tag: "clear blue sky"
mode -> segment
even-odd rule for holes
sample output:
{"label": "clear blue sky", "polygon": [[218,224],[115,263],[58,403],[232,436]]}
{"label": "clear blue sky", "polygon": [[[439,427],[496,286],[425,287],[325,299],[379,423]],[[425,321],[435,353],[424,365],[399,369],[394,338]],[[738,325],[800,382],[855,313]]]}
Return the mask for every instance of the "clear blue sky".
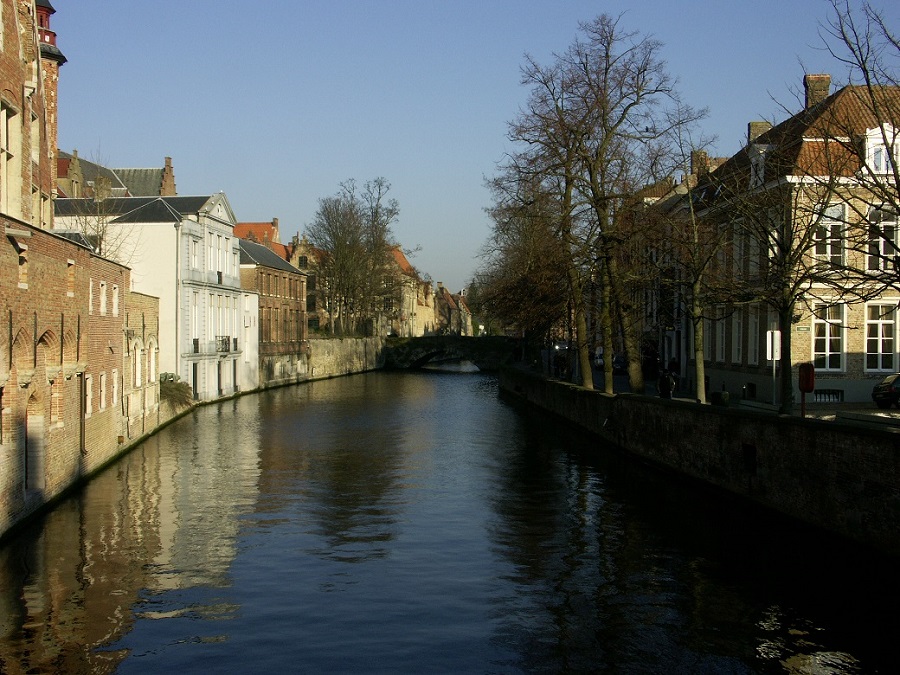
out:
{"label": "clear blue sky", "polygon": [[[719,138],[714,154],[729,155],[740,149],[749,120],[779,118],[779,103],[795,108],[803,71],[841,73],[820,47],[817,23],[828,15],[825,0],[694,1],[480,0],[118,0],[52,0],[56,11],[51,25],[68,60],[60,72],[59,147],[112,167],[154,167],[172,156],[179,195],[226,192],[239,221],[266,221],[278,216],[284,242],[312,221],[319,198],[334,194],[342,180],[387,177],[402,211],[393,231],[404,248],[422,247],[410,260],[418,269],[457,292],[471,278],[491,225],[483,210],[490,202],[484,183],[508,148],[506,127],[529,93],[519,82],[525,52],[547,64],[552,53],[564,51],[576,35],[578,24],[602,13],[624,14],[622,26],[652,34],[664,43],[662,54],[688,102],[711,111],[705,129]],[[900,10],[885,0],[896,27]]]}

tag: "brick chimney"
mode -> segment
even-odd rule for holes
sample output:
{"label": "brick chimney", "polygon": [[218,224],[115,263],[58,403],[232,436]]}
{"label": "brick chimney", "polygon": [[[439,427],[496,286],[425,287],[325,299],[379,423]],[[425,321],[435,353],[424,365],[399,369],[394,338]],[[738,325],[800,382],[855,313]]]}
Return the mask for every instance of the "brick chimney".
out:
{"label": "brick chimney", "polygon": [[765,121],[752,121],[748,123],[748,144],[752,143],[760,136],[772,128],[772,123]]}
{"label": "brick chimney", "polygon": [[703,150],[692,150],[690,156],[690,171],[692,175],[699,176],[707,174],[709,171],[709,160],[708,153]]}
{"label": "brick chimney", "polygon": [[831,78],[829,74],[806,74],[804,78],[805,98],[805,108],[808,109],[825,99],[829,95],[830,91]]}

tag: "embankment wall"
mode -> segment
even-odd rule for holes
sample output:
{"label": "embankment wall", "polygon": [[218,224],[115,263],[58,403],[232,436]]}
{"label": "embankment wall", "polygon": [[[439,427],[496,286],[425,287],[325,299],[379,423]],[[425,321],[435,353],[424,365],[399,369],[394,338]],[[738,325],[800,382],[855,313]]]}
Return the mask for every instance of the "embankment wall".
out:
{"label": "embankment wall", "polygon": [[364,372],[384,367],[384,338],[372,338],[322,338],[309,340],[310,348],[307,371],[308,379],[320,379]]}
{"label": "embankment wall", "polygon": [[551,380],[528,371],[511,368],[500,372],[500,390],[571,422],[636,457],[752,501],[760,505],[875,548],[894,556],[900,556],[900,432],[854,424],[784,416],[628,394],[610,395]]}

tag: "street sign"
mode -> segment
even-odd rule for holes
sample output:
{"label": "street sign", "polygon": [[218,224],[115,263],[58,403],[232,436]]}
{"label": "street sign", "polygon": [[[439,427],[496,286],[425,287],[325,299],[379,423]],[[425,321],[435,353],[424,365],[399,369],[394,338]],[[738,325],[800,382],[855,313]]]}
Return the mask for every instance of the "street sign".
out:
{"label": "street sign", "polygon": [[768,330],[766,336],[767,360],[774,361],[781,361],[781,331],[777,330]]}

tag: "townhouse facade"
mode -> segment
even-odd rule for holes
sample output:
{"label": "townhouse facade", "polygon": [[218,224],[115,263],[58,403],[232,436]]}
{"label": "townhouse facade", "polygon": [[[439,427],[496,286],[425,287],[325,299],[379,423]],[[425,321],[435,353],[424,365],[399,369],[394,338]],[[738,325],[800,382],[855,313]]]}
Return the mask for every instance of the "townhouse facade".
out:
{"label": "townhouse facade", "polygon": [[[0,334],[0,534],[115,456],[127,439],[140,432],[159,408],[158,390],[151,377],[156,365],[157,298],[131,294],[129,268],[94,253],[84,240],[51,231],[53,212],[56,87],[60,66],[65,62],[49,23],[53,8],[47,1],[2,0],[0,15],[3,48],[0,52],[0,225],[0,305],[4,327]],[[128,325],[135,325],[140,316],[141,331],[129,334]],[[126,397],[135,401],[124,415],[122,406]]]}
{"label": "townhouse facade", "polygon": [[258,362],[259,386],[266,387],[298,382],[307,377],[309,346],[307,331],[306,298],[306,275],[283,259],[267,246],[239,238],[240,254],[240,281],[245,293],[256,295],[258,323],[255,331],[251,315],[249,325],[245,327],[245,333],[254,332],[258,339]]}
{"label": "townhouse facade", "polygon": [[434,301],[435,323],[436,334],[445,334],[465,336],[473,336],[472,314],[466,302],[464,293],[453,294],[442,283],[438,282]]}
{"label": "townhouse facade", "polygon": [[[130,267],[132,290],[160,298],[160,316],[158,342],[160,353],[159,372],[177,374],[181,380],[189,383],[197,400],[209,400],[233,394],[244,388],[255,388],[255,382],[241,382],[239,363],[241,353],[239,316],[243,298],[240,283],[239,243],[233,235],[234,214],[223,192],[213,195],[161,197],[130,197],[102,199],[56,199],[55,228],[60,231],[82,232],[86,222],[93,223],[88,229],[99,239],[92,244],[108,251]],[[107,242],[115,242],[114,251]]]}
{"label": "townhouse facade", "polygon": [[[792,399],[800,400],[797,372],[803,362],[815,365],[815,398],[830,401],[869,401],[873,383],[900,368],[898,267],[898,192],[892,169],[900,164],[900,87],[871,92],[860,86],[847,86],[831,94],[829,75],[805,76],[805,108],[778,125],[750,122],[746,147],[718,167],[697,177],[698,186],[681,199],[692,199],[697,213],[727,229],[716,274],[728,276],[732,288],[742,290],[705,311],[703,341],[707,391],[728,391],[732,397],[780,404],[786,393],[781,388],[782,368],[788,369],[793,383]],[[690,322],[685,323],[688,346],[692,342]],[[689,362],[694,356],[686,349],[682,356]]]}

